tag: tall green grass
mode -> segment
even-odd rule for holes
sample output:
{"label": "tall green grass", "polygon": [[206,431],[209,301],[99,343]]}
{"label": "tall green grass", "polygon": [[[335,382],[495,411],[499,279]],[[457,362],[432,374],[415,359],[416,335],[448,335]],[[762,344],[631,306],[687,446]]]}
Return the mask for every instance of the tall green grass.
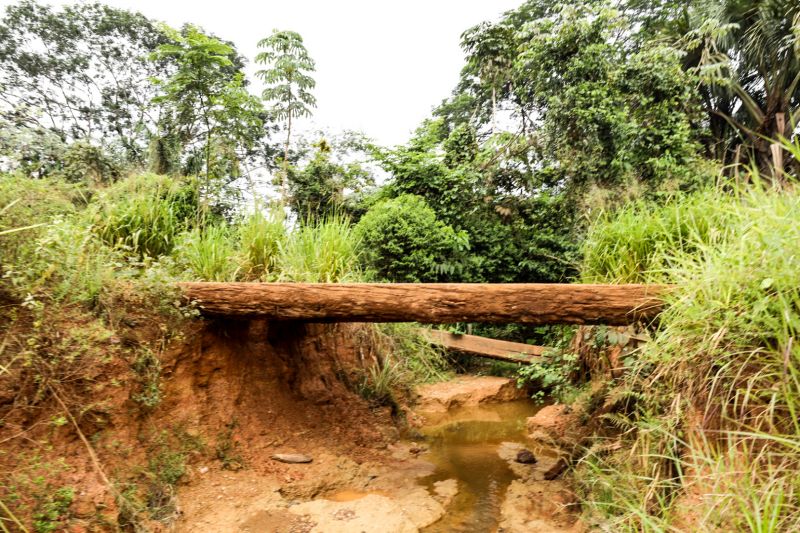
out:
{"label": "tall green grass", "polygon": [[174,253],[177,263],[185,268],[183,277],[198,281],[234,281],[242,268],[238,262],[239,256],[230,228],[222,224],[216,224],[190,230],[180,235]]}
{"label": "tall green grass", "polygon": [[243,257],[243,274],[248,279],[268,280],[277,275],[277,265],[279,252],[286,239],[285,216],[281,210],[274,209],[266,213],[257,205],[252,213],[243,218],[240,222],[238,228],[238,236]]}
{"label": "tall green grass", "polygon": [[81,189],[77,186],[56,179],[40,180],[33,180],[22,176],[9,174],[0,174],[0,264],[11,266],[24,263],[26,255],[31,251],[31,243],[46,231],[46,226],[57,217],[75,213],[81,204],[85,204]]}
{"label": "tall green grass", "polygon": [[197,212],[197,186],[192,180],[183,180],[152,174],[143,174],[122,181],[97,194],[87,214],[97,233],[109,245],[127,248],[136,255],[155,257],[170,253],[180,233],[192,223]]}
{"label": "tall green grass", "polygon": [[24,264],[19,264],[8,277],[20,292],[20,296],[38,299],[45,297],[57,301],[80,302],[92,305],[96,304],[104,287],[126,276],[119,271],[125,260],[118,251],[107,246],[91,231],[91,227],[84,225],[78,216],[55,218],[46,228],[44,233],[32,243],[31,250]]}
{"label": "tall green grass", "polygon": [[[666,206],[638,204],[597,222],[587,240],[585,278],[592,281],[666,281],[676,285],[658,322],[653,341],[646,345],[638,361],[616,394],[637,400],[608,419],[624,434],[628,447],[612,455],[590,454],[577,471],[585,491],[586,506],[606,529],[638,531],[673,531],[688,528],[698,531],[792,531],[800,529],[800,343],[800,194],[792,186],[780,190],[763,188],[755,175],[751,186],[730,191],[714,190],[676,199]],[[691,514],[690,526],[683,525]]]}
{"label": "tall green grass", "polygon": [[284,281],[305,282],[336,282],[359,281],[364,277],[361,264],[362,252],[361,241],[346,217],[334,215],[318,221],[310,221],[294,229],[279,246],[277,265],[280,272],[279,278]]}
{"label": "tall green grass", "polygon": [[299,225],[288,231],[282,210],[265,211],[257,206],[251,213],[233,221],[197,219],[196,185],[193,181],[149,174],[132,177],[96,192],[86,208],[76,207],[77,189],[70,185],[5,175],[0,183],[0,261],[6,265],[6,278],[12,281],[23,295],[47,288],[50,294],[62,300],[70,293],[80,301],[96,299],[105,282],[153,278],[151,270],[156,269],[160,280],[255,281],[294,281],[317,282],[352,281],[362,280],[360,239],[355,235],[348,219],[336,216]]}
{"label": "tall green grass", "polygon": [[670,277],[674,261],[681,255],[692,254],[699,250],[699,246],[712,244],[722,237],[729,220],[738,208],[738,198],[715,189],[708,189],[689,196],[678,196],[663,204],[641,201],[629,204],[615,211],[602,214],[588,232],[584,246],[584,259],[581,271],[583,281],[624,282],[628,283],[665,281]]}

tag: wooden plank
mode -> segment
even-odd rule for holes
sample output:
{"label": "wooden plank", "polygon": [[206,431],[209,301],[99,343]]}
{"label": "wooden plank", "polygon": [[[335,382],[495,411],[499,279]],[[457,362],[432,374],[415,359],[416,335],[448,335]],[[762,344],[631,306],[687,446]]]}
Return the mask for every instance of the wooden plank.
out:
{"label": "wooden plank", "polygon": [[257,317],[281,320],[299,320],[315,322],[399,322],[444,323],[470,322],[548,324],[595,324],[622,325],[654,318],[662,308],[661,296],[667,287],[654,285],[536,284],[443,284],[297,283],[225,283],[200,282],[179,284],[187,300],[196,301],[202,313],[210,316]]}
{"label": "wooden plank", "polygon": [[545,347],[512,342],[465,334],[458,334],[440,330],[420,328],[420,333],[430,339],[431,343],[438,345],[450,350],[493,359],[511,362],[529,364],[540,357],[546,349]]}

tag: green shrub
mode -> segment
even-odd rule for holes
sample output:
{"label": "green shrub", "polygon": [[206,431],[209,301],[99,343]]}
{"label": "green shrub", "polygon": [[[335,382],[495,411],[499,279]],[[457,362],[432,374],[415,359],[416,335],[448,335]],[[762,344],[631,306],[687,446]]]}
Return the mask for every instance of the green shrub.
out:
{"label": "green shrub", "polygon": [[577,390],[573,383],[573,375],[578,369],[578,356],[567,351],[553,350],[545,354],[538,360],[530,364],[522,366],[517,372],[519,386],[530,384],[535,385],[537,389],[532,396],[535,401],[542,402],[547,398],[552,398],[563,403],[569,403],[574,396]]}
{"label": "green shrub", "polygon": [[311,221],[294,229],[280,245],[277,263],[279,268],[281,280],[300,282],[335,282],[358,281],[363,277],[360,263],[362,252],[361,239],[354,231],[348,219],[335,215],[316,222]]}
{"label": "green shrub", "polygon": [[442,281],[451,273],[452,259],[468,248],[466,233],[454,231],[452,227],[438,220],[435,213],[422,197],[406,194],[393,199],[380,202],[371,208],[362,218],[357,226],[357,233],[363,239],[367,262],[380,278],[397,282]]}
{"label": "green shrub", "polygon": [[62,168],[56,173],[65,180],[72,183],[83,183],[91,185],[109,184],[119,179],[122,175],[124,164],[121,158],[115,158],[102,148],[85,141],[76,141],[68,146],[63,155]]}
{"label": "green shrub", "polygon": [[92,203],[92,209],[88,215],[98,234],[104,241],[113,246],[121,246],[129,249],[137,255],[154,257],[170,253],[180,232],[190,224],[197,211],[197,197],[196,184],[191,181],[181,181],[170,177],[151,174],[143,174],[120,182],[100,193]]}

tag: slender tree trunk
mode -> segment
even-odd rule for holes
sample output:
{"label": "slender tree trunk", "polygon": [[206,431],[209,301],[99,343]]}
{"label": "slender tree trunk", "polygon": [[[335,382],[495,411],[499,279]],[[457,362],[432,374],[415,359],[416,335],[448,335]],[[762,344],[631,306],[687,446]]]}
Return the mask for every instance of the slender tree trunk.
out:
{"label": "slender tree trunk", "polygon": [[210,187],[210,161],[211,139],[212,138],[210,124],[207,113],[205,113],[205,121],[207,130],[206,135],[206,143],[205,164],[206,168],[205,177],[205,188],[204,199],[202,203],[202,224],[205,224],[208,208],[208,202]]}
{"label": "slender tree trunk", "polygon": [[210,184],[210,161],[211,139],[211,130],[209,116],[210,106],[210,102],[200,94],[200,101],[203,111],[203,121],[206,127],[205,154],[205,182],[204,186],[205,190],[200,199],[201,208],[201,212],[198,218],[198,222],[201,227],[205,225],[206,216],[208,208],[208,200]]}
{"label": "slender tree trunk", "polygon": [[496,100],[496,88],[493,84],[492,91],[492,135],[496,134],[496,105],[497,107]]}
{"label": "slender tree trunk", "polygon": [[282,174],[280,186],[281,186],[281,191],[282,203],[286,205],[288,197],[287,191],[288,171],[288,160],[292,123],[292,116],[289,112],[287,126],[287,135],[284,150],[284,156]]}

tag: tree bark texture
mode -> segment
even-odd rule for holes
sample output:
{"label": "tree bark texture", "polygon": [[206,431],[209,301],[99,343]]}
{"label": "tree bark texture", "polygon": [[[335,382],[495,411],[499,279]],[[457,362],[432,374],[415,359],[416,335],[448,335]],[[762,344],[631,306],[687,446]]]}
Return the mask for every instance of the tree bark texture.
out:
{"label": "tree bark texture", "polygon": [[257,317],[279,320],[299,320],[313,322],[399,322],[444,323],[469,322],[547,324],[591,324],[624,325],[641,320],[651,320],[662,310],[663,302],[661,298],[669,287],[660,285],[538,284],[455,284],[303,283],[236,283],[195,282],[178,284],[186,299],[196,304],[204,315],[250,318]]}

